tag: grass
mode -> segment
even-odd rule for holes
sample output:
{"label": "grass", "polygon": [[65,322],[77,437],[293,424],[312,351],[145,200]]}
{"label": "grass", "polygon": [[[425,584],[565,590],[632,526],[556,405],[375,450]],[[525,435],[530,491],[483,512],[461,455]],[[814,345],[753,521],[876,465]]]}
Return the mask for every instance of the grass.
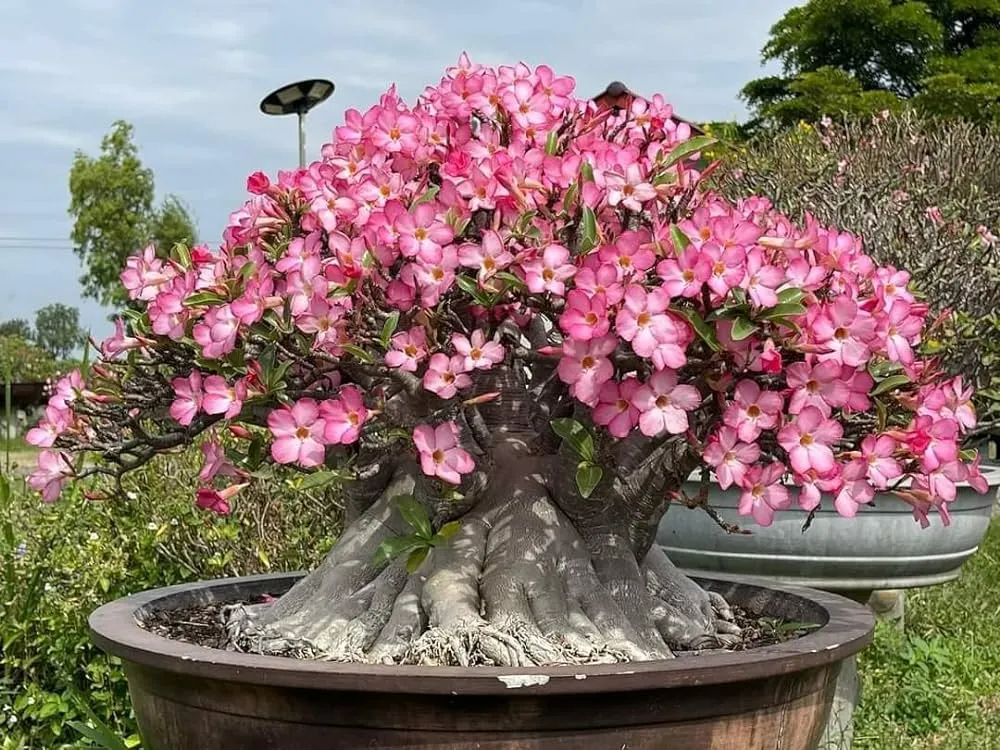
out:
{"label": "grass", "polygon": [[883,624],[878,628],[875,643],[860,656],[859,663],[863,685],[862,704],[856,718],[854,750],[1000,750],[1000,518],[993,523],[978,553],[966,564],[959,580],[945,585],[908,592],[905,634]]}

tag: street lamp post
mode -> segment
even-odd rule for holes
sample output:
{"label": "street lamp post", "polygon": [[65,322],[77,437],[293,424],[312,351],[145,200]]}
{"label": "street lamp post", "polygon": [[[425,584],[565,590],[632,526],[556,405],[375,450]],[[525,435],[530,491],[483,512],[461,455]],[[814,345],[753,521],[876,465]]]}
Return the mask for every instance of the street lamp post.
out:
{"label": "street lamp post", "polygon": [[336,86],[332,81],[324,79],[309,79],[285,85],[267,95],[260,103],[261,112],[268,115],[281,115],[296,114],[298,122],[299,167],[304,168],[306,164],[305,155],[305,116],[311,109],[331,96]]}

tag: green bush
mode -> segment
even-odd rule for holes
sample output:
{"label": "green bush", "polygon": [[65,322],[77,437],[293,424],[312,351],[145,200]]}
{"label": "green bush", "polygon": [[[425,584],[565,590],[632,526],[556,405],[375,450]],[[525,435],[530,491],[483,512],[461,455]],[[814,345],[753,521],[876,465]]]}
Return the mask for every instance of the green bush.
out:
{"label": "green bush", "polygon": [[42,505],[35,494],[25,490],[23,479],[12,479],[0,523],[0,738],[0,750],[90,747],[68,722],[87,721],[85,706],[116,735],[138,742],[120,664],[90,644],[85,619],[99,604],[137,591],[193,580],[311,567],[333,543],[339,524],[339,509],[319,492],[297,492],[282,484],[241,495],[232,516],[224,519],[194,508],[192,495],[199,463],[196,450],[157,462],[126,478],[126,499],[88,500],[81,489],[70,490],[53,506]]}
{"label": "green bush", "polygon": [[15,335],[0,335],[0,384],[9,378],[13,382],[43,382],[59,374],[64,368],[44,350]]}
{"label": "green bush", "polygon": [[729,152],[730,159],[719,176],[722,192],[730,196],[758,194],[770,197],[779,209],[795,218],[810,213],[823,225],[835,225],[860,234],[876,261],[910,271],[917,289],[935,310],[955,310],[956,322],[943,331],[935,346],[949,369],[974,381],[981,389],[978,408],[1000,420],[996,397],[1000,384],[1000,172],[1000,131],[960,121],[935,121],[907,112],[872,120],[814,127],[802,126],[783,133],[766,135]]}

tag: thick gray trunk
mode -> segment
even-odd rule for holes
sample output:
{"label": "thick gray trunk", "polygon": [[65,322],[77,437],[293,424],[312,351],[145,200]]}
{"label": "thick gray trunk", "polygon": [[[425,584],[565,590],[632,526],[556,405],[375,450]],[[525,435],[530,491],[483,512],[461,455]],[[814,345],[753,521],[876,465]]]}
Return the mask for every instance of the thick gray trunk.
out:
{"label": "thick gray trunk", "polygon": [[[528,456],[528,442],[509,437],[503,449],[492,451],[489,475],[473,479],[464,502],[447,504],[432,495],[426,482],[405,463],[382,475],[375,500],[356,500],[359,513],[323,563],[271,606],[233,609],[229,625],[234,647],[267,653],[304,654],[337,660],[383,663],[526,666],[559,663],[592,663],[669,658],[674,648],[702,648],[725,645],[738,633],[726,602],[705,592],[675,568],[651,539],[634,507],[637,498],[663,495],[663,477],[643,468],[628,472],[632,482],[612,477],[588,505],[568,482],[565,458]],[[382,541],[410,532],[392,500],[406,493],[424,502],[436,524],[459,516],[462,528],[447,547],[435,548],[416,572],[407,575],[403,559],[386,565],[376,565],[375,550]]]}

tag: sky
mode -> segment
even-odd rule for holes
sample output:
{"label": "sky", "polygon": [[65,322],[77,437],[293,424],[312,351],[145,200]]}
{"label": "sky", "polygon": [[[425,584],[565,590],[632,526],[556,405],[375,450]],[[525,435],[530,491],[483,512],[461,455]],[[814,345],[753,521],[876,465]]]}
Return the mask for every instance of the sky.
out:
{"label": "sky", "polygon": [[758,55],[771,25],[796,3],[791,0],[504,0],[490,3],[441,0],[174,0],[166,4],[139,0],[0,0],[0,321],[17,317],[33,320],[35,310],[53,301],[79,306],[83,325],[99,338],[108,333],[107,311],[80,296],[80,265],[70,246],[67,176],[76,149],[96,155],[102,137],[117,118],[132,122],[143,163],[154,171],[158,198],[175,193],[193,210],[201,240],[216,245],[231,211],[243,203],[247,175],[259,169],[271,174],[297,165],[295,117],[267,117],[258,112],[259,99],[281,84],[313,77],[332,79],[337,87],[334,96],[311,112],[307,120],[307,158],[314,159],[347,108],[367,109],[393,81],[410,102],[466,50],[475,61],[488,64],[544,63],[575,78],[581,95],[595,95],[616,78],[641,94],[663,93],[679,115],[694,120],[742,118],[746,112],[736,95],[746,81],[763,73]]}

